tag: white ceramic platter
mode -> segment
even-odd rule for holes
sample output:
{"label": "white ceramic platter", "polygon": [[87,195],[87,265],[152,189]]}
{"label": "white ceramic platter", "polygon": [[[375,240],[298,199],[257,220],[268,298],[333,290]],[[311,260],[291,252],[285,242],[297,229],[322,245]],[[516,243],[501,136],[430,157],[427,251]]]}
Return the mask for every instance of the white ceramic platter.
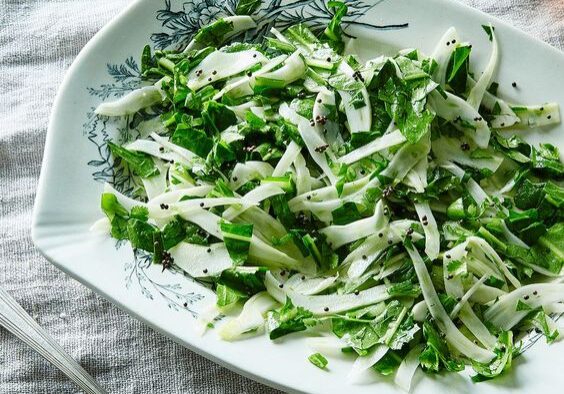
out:
{"label": "white ceramic platter", "polygon": [[[107,121],[93,116],[93,109],[102,101],[120,96],[138,86],[140,80],[137,60],[145,44],[151,42],[153,46],[178,45],[186,40],[201,26],[233,9],[235,0],[177,0],[138,0],[88,42],[70,69],[56,99],[49,127],[42,171],[37,195],[32,232],[35,244],[53,264],[136,317],[181,344],[239,373],[286,391],[318,393],[387,393],[400,392],[387,379],[375,378],[375,382],[353,385],[345,378],[352,363],[350,359],[330,359],[329,371],[319,370],[306,360],[311,351],[305,346],[303,336],[292,335],[279,342],[272,342],[265,337],[230,343],[219,340],[213,330],[201,338],[192,329],[194,318],[206,304],[211,292],[183,275],[160,271],[142,258],[134,258],[129,246],[116,247],[115,240],[89,233],[91,224],[100,217],[99,202],[104,181],[115,182],[119,188],[128,189],[128,179],[113,171],[106,143],[108,139],[127,129],[127,120]],[[395,48],[418,47],[428,54],[447,28],[454,25],[464,39],[473,43],[472,63],[475,70],[482,70],[491,47],[481,25],[491,23],[495,26],[501,49],[501,62],[498,77],[501,95],[512,102],[539,103],[554,101],[564,105],[564,54],[489,16],[449,0],[357,0],[349,4],[354,16],[349,18],[348,33],[357,37],[356,47],[365,59]],[[464,392],[497,393],[523,392],[532,393],[557,393],[564,384],[564,343],[548,346],[541,339],[516,361],[512,372],[493,382],[474,385],[467,377],[456,374],[425,376],[420,371],[416,381],[416,393]],[[266,29],[271,22],[282,28],[305,17],[310,23],[324,25],[328,20],[323,0],[265,0],[256,20]],[[528,140],[551,142],[564,151],[564,126],[527,133]],[[383,25],[404,25],[409,27],[382,28]],[[517,82],[517,89],[510,86],[513,81]]]}

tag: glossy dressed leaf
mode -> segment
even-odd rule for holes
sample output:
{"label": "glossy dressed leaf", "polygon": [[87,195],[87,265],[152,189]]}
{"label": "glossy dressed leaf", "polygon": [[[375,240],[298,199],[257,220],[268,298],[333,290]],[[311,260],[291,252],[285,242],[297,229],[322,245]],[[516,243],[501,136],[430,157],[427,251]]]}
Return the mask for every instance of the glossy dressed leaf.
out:
{"label": "glossy dressed leaf", "polygon": [[128,212],[119,202],[117,198],[114,194],[110,193],[103,193],[101,197],[101,209],[111,221],[115,216],[128,217]]}
{"label": "glossy dressed leaf", "polygon": [[454,50],[452,60],[452,65],[450,68],[450,73],[448,73],[447,82],[450,82],[457,77],[455,76],[461,71],[467,73],[468,69],[468,60],[471,50],[470,46],[459,46]]}
{"label": "glossy dressed leaf", "polygon": [[232,22],[227,21],[223,19],[218,19],[218,20],[209,25],[202,27],[194,37],[194,41],[202,46],[208,46],[217,47],[221,45],[224,41],[226,35],[232,31],[234,27]]}
{"label": "glossy dressed leaf", "polygon": [[236,7],[235,12],[238,15],[250,15],[254,12],[261,6],[262,0],[239,0]]}
{"label": "glossy dressed leaf", "polygon": [[392,351],[388,351],[372,368],[384,376],[388,376],[394,373],[397,369],[401,363],[402,359],[396,352]]}
{"label": "glossy dressed leaf", "polygon": [[356,221],[361,219],[362,217],[358,209],[356,204],[352,202],[347,202],[340,207],[332,211],[333,224],[338,225],[345,225]]}
{"label": "glossy dressed leaf", "polygon": [[316,353],[309,356],[308,359],[312,364],[321,369],[325,369],[328,364],[328,360],[320,353]]}
{"label": "glossy dressed leaf", "polygon": [[210,136],[211,135],[217,134],[224,130],[228,127],[237,123],[237,118],[234,112],[224,105],[215,101],[208,101],[203,105],[202,117],[204,125]]}
{"label": "glossy dressed leaf", "polygon": [[267,326],[270,339],[273,340],[294,332],[304,331],[308,328],[303,320],[313,317],[313,314],[309,311],[301,307],[295,307],[288,297],[284,306],[278,310],[269,312],[267,316]]}
{"label": "glossy dressed leaf", "polygon": [[558,148],[550,144],[540,144],[538,148],[533,147],[531,155],[531,162],[532,166],[535,170],[547,173],[559,177],[564,176],[564,164],[561,162]]}
{"label": "glossy dressed leaf", "polygon": [[224,238],[224,242],[231,258],[235,265],[241,265],[245,263],[248,257],[249,250],[253,229],[253,224],[234,224],[225,222],[221,222],[220,225],[221,231]]}
{"label": "glossy dressed leaf", "polygon": [[454,50],[446,69],[446,78],[447,82],[454,92],[459,95],[465,92],[467,84],[469,65],[469,56],[472,48],[468,46],[459,46]]}
{"label": "glossy dressed leaf", "polygon": [[144,221],[133,218],[130,218],[127,224],[128,238],[134,248],[138,248],[149,252],[153,252],[154,248],[154,243],[153,234],[159,232],[158,228]]}
{"label": "glossy dressed leaf", "polygon": [[312,236],[311,234],[307,234],[302,237],[302,241],[305,247],[320,267],[325,270],[333,269],[337,267],[338,261],[338,256],[334,253],[332,249],[327,243],[324,237],[321,235]]}
{"label": "glossy dressed leaf", "polygon": [[299,24],[291,26],[283,32],[284,34],[293,45],[305,47],[309,48],[309,46],[319,43],[319,41],[310,29],[304,24]]}
{"label": "glossy dressed leaf", "polygon": [[485,31],[488,36],[489,40],[492,41],[493,39],[493,32],[495,29],[493,26],[489,25],[482,25],[483,30]]}
{"label": "glossy dressed leaf", "polygon": [[128,239],[127,223],[129,217],[129,213],[119,202],[116,196],[111,193],[103,193],[101,197],[101,209],[106,215],[111,225],[110,233],[112,237],[119,240]]}
{"label": "glossy dressed leaf", "polygon": [[214,146],[212,138],[208,137],[204,131],[196,129],[186,124],[179,124],[171,139],[173,143],[191,151],[202,158],[206,158]]}
{"label": "glossy dressed leaf", "polygon": [[329,77],[327,83],[332,87],[337,90],[348,91],[357,91],[363,88],[364,84],[360,81],[354,79],[348,75],[343,73],[338,73],[340,74],[335,74]]}
{"label": "glossy dressed leaf", "polygon": [[453,372],[458,372],[464,369],[464,364],[462,361],[454,359],[450,353],[446,344],[437,331],[429,322],[423,322],[423,332],[426,342],[426,346],[419,358],[421,366],[426,370],[432,372],[438,372],[442,369]]}
{"label": "glossy dressed leaf", "polygon": [[224,270],[219,277],[218,282],[226,285],[233,289],[250,296],[265,290],[264,279],[267,269],[262,267],[257,267],[256,269],[246,270],[236,268]]}
{"label": "glossy dressed leaf", "polygon": [[220,308],[225,309],[236,304],[240,301],[246,300],[248,297],[246,294],[220,283],[216,287],[216,292],[217,298],[216,305]]}
{"label": "glossy dressed leaf", "polygon": [[150,155],[140,152],[131,151],[125,148],[108,141],[108,145],[113,155],[123,160],[131,171],[142,178],[149,178],[159,174],[159,171],[152,158]]}
{"label": "glossy dressed leaf", "polygon": [[473,368],[478,374],[471,378],[474,382],[478,382],[494,378],[499,375],[504,371],[510,368],[512,361],[514,351],[513,342],[513,334],[510,330],[509,332],[502,332],[499,337],[497,346],[494,350],[496,357],[488,364],[484,364],[475,362],[471,363]]}
{"label": "glossy dressed leaf", "polygon": [[337,52],[341,52],[344,47],[342,36],[342,29],[341,25],[343,17],[346,16],[348,9],[347,5],[341,1],[329,1],[327,4],[328,9],[332,10],[333,16],[328,25],[324,31],[324,34],[328,39],[332,46]]}

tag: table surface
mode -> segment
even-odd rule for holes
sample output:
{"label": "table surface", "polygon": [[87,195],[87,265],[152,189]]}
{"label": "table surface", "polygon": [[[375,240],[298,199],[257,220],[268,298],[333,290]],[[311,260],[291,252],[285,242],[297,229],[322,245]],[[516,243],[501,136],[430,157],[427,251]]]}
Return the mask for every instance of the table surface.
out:
{"label": "table surface", "polygon": [[[176,344],[150,329],[53,267],[35,250],[30,237],[31,214],[40,170],[48,118],[56,91],[66,71],[79,51],[96,32],[132,0],[0,0],[0,284],[80,363],[111,393],[276,393],[276,391],[231,372]],[[0,328],[0,393],[72,393],[78,390],[65,376],[4,330]],[[465,3],[492,14],[560,49],[564,49],[564,0],[464,0]]]}

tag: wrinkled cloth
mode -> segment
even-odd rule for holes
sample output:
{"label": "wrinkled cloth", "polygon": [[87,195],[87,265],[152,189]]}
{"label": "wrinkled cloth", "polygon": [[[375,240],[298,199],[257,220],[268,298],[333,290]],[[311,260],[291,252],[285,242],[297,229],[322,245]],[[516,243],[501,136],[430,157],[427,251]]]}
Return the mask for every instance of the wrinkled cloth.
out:
{"label": "wrinkled cloth", "polygon": [[[276,391],[235,374],[176,344],[142,324],[52,266],[33,247],[30,236],[31,215],[41,164],[48,118],[55,94],[64,74],[79,51],[98,30],[128,4],[131,0],[0,0],[0,284],[80,363],[111,393],[268,393]],[[79,391],[66,377],[6,331],[0,328],[0,393],[73,393]],[[564,2],[560,0],[464,0],[470,5],[496,16],[560,49],[564,49]]]}

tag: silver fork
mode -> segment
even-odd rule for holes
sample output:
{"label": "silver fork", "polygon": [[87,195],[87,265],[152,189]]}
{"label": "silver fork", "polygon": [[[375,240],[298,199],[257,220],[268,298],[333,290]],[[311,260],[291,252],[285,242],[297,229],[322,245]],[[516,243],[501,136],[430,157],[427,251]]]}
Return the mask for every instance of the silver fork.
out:
{"label": "silver fork", "polygon": [[5,290],[0,287],[0,326],[5,327],[9,331],[27,344],[60,370],[80,387],[88,394],[103,394],[107,392],[69,355],[65,352],[63,348],[54,341],[36,322]]}

